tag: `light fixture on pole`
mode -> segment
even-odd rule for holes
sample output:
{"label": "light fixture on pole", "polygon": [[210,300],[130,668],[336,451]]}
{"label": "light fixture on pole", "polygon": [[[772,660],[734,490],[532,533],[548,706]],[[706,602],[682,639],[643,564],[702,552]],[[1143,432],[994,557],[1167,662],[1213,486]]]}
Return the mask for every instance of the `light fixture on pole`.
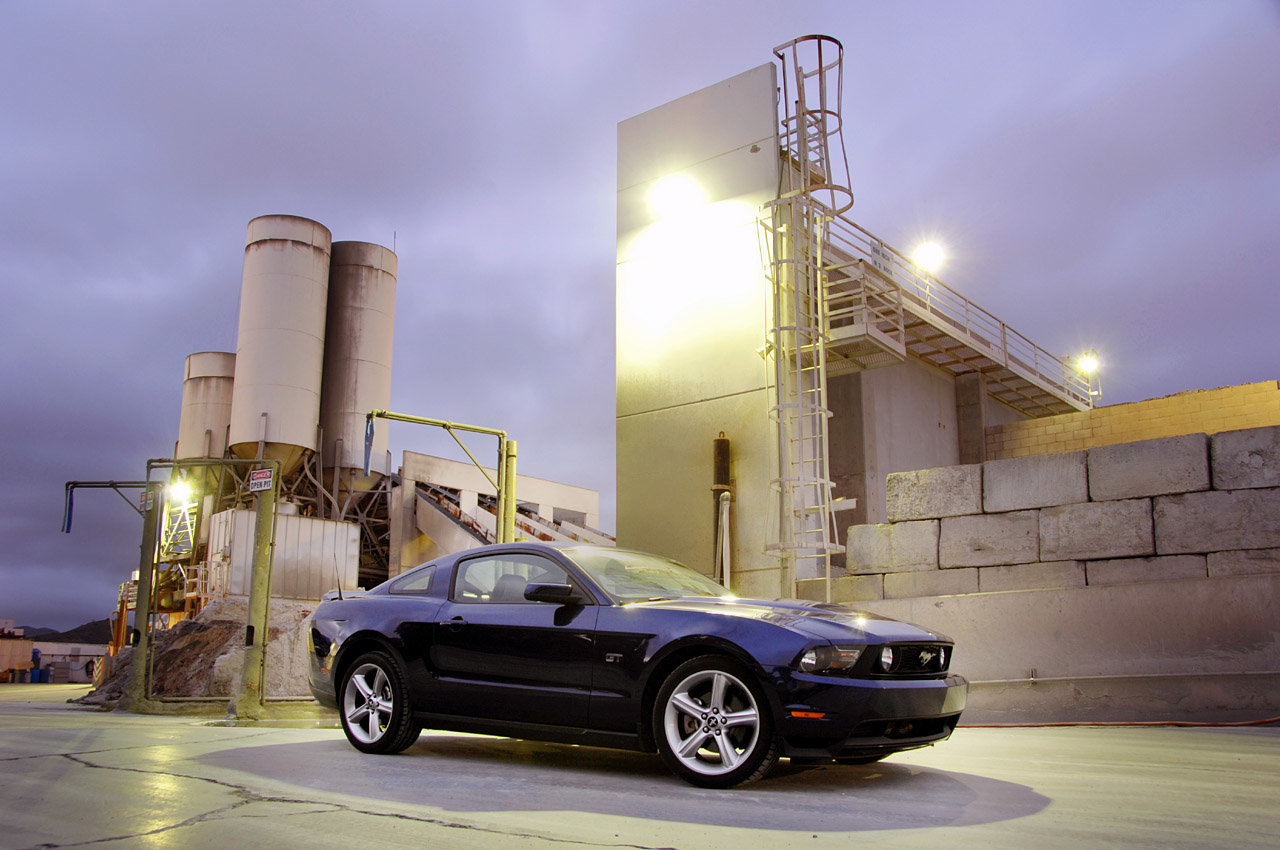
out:
{"label": "light fixture on pole", "polygon": [[929,275],[934,275],[943,265],[948,257],[945,246],[938,241],[930,240],[918,244],[912,252],[910,259],[915,266]]}
{"label": "light fixture on pole", "polygon": [[1096,350],[1091,348],[1082,353],[1075,362],[1075,369],[1088,380],[1090,398],[1096,398],[1101,396],[1100,370],[1100,360]]}

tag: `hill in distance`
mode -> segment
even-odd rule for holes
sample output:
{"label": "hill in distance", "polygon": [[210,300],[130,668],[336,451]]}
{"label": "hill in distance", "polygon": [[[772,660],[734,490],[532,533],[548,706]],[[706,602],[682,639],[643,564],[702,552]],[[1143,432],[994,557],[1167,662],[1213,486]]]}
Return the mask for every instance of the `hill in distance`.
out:
{"label": "hill in distance", "polygon": [[22,626],[25,638],[41,641],[87,644],[108,644],[111,639],[111,632],[109,619],[103,619],[86,623],[64,632],[42,627]]}

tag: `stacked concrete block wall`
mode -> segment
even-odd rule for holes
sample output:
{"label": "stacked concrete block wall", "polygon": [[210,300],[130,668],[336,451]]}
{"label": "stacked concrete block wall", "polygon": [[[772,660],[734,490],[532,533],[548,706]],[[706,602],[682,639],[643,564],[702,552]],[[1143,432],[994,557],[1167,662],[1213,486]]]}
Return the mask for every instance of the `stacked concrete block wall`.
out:
{"label": "stacked concrete block wall", "polygon": [[986,428],[986,459],[1000,459],[1076,451],[1128,442],[1198,433],[1210,433],[1280,425],[1280,387],[1275,380],[1216,389],[1190,391],[1161,398],[1132,403],[1100,407],[1088,411],[990,426]]}
{"label": "stacked concrete block wall", "polygon": [[[1218,433],[1196,434],[1098,447],[1085,451],[989,461],[985,463],[892,474],[887,477],[887,523],[853,526],[847,531],[847,575],[835,579],[838,598],[858,601],[1053,587],[1077,587],[1181,578],[1280,572],[1280,426]],[[824,582],[806,582],[803,594],[815,599]]]}
{"label": "stacked concrete block wall", "polygon": [[[1194,719],[1222,720],[1255,719],[1280,713],[1280,438],[1280,425],[1262,428],[1167,437],[1077,451],[894,474],[887,479],[887,522],[848,529],[848,573],[831,579],[832,599],[937,629],[955,638],[964,673],[975,683],[970,721]],[[821,600],[827,593],[825,579],[800,583],[799,596]]]}

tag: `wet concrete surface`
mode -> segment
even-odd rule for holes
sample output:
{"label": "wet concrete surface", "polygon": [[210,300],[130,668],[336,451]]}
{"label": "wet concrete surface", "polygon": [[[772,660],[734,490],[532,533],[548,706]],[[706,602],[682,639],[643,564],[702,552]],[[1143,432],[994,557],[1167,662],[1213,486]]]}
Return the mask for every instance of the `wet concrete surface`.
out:
{"label": "wet concrete surface", "polygon": [[84,710],[64,701],[85,692],[84,686],[0,684],[0,848],[114,847],[253,848],[260,847],[667,848],[918,847],[1276,847],[1280,840],[1280,728],[960,728],[950,741],[866,767],[793,768],[786,761],[766,780],[731,792],[696,789],[668,774],[656,756],[428,731],[402,756],[364,756],[349,746],[338,729],[276,725],[214,726],[210,718],[164,717]]}

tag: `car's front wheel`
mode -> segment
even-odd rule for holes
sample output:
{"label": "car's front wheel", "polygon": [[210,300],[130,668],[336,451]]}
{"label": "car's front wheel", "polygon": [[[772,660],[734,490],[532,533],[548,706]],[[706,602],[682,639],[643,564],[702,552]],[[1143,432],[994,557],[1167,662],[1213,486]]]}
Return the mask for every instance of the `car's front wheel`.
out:
{"label": "car's front wheel", "polygon": [[740,664],[726,657],[704,656],[684,662],[667,677],[657,695],[652,718],[654,735],[661,757],[674,772],[692,784],[704,787],[725,788],[760,779],[772,769],[778,758],[778,748],[774,736],[774,724],[769,704],[755,677]]}
{"label": "car's front wheel", "polygon": [[344,680],[340,710],[343,729],[350,743],[358,749],[367,753],[390,754],[401,752],[412,744],[420,734],[422,727],[413,720],[404,676],[395,660],[385,652],[375,651],[363,654],[351,665]]}

